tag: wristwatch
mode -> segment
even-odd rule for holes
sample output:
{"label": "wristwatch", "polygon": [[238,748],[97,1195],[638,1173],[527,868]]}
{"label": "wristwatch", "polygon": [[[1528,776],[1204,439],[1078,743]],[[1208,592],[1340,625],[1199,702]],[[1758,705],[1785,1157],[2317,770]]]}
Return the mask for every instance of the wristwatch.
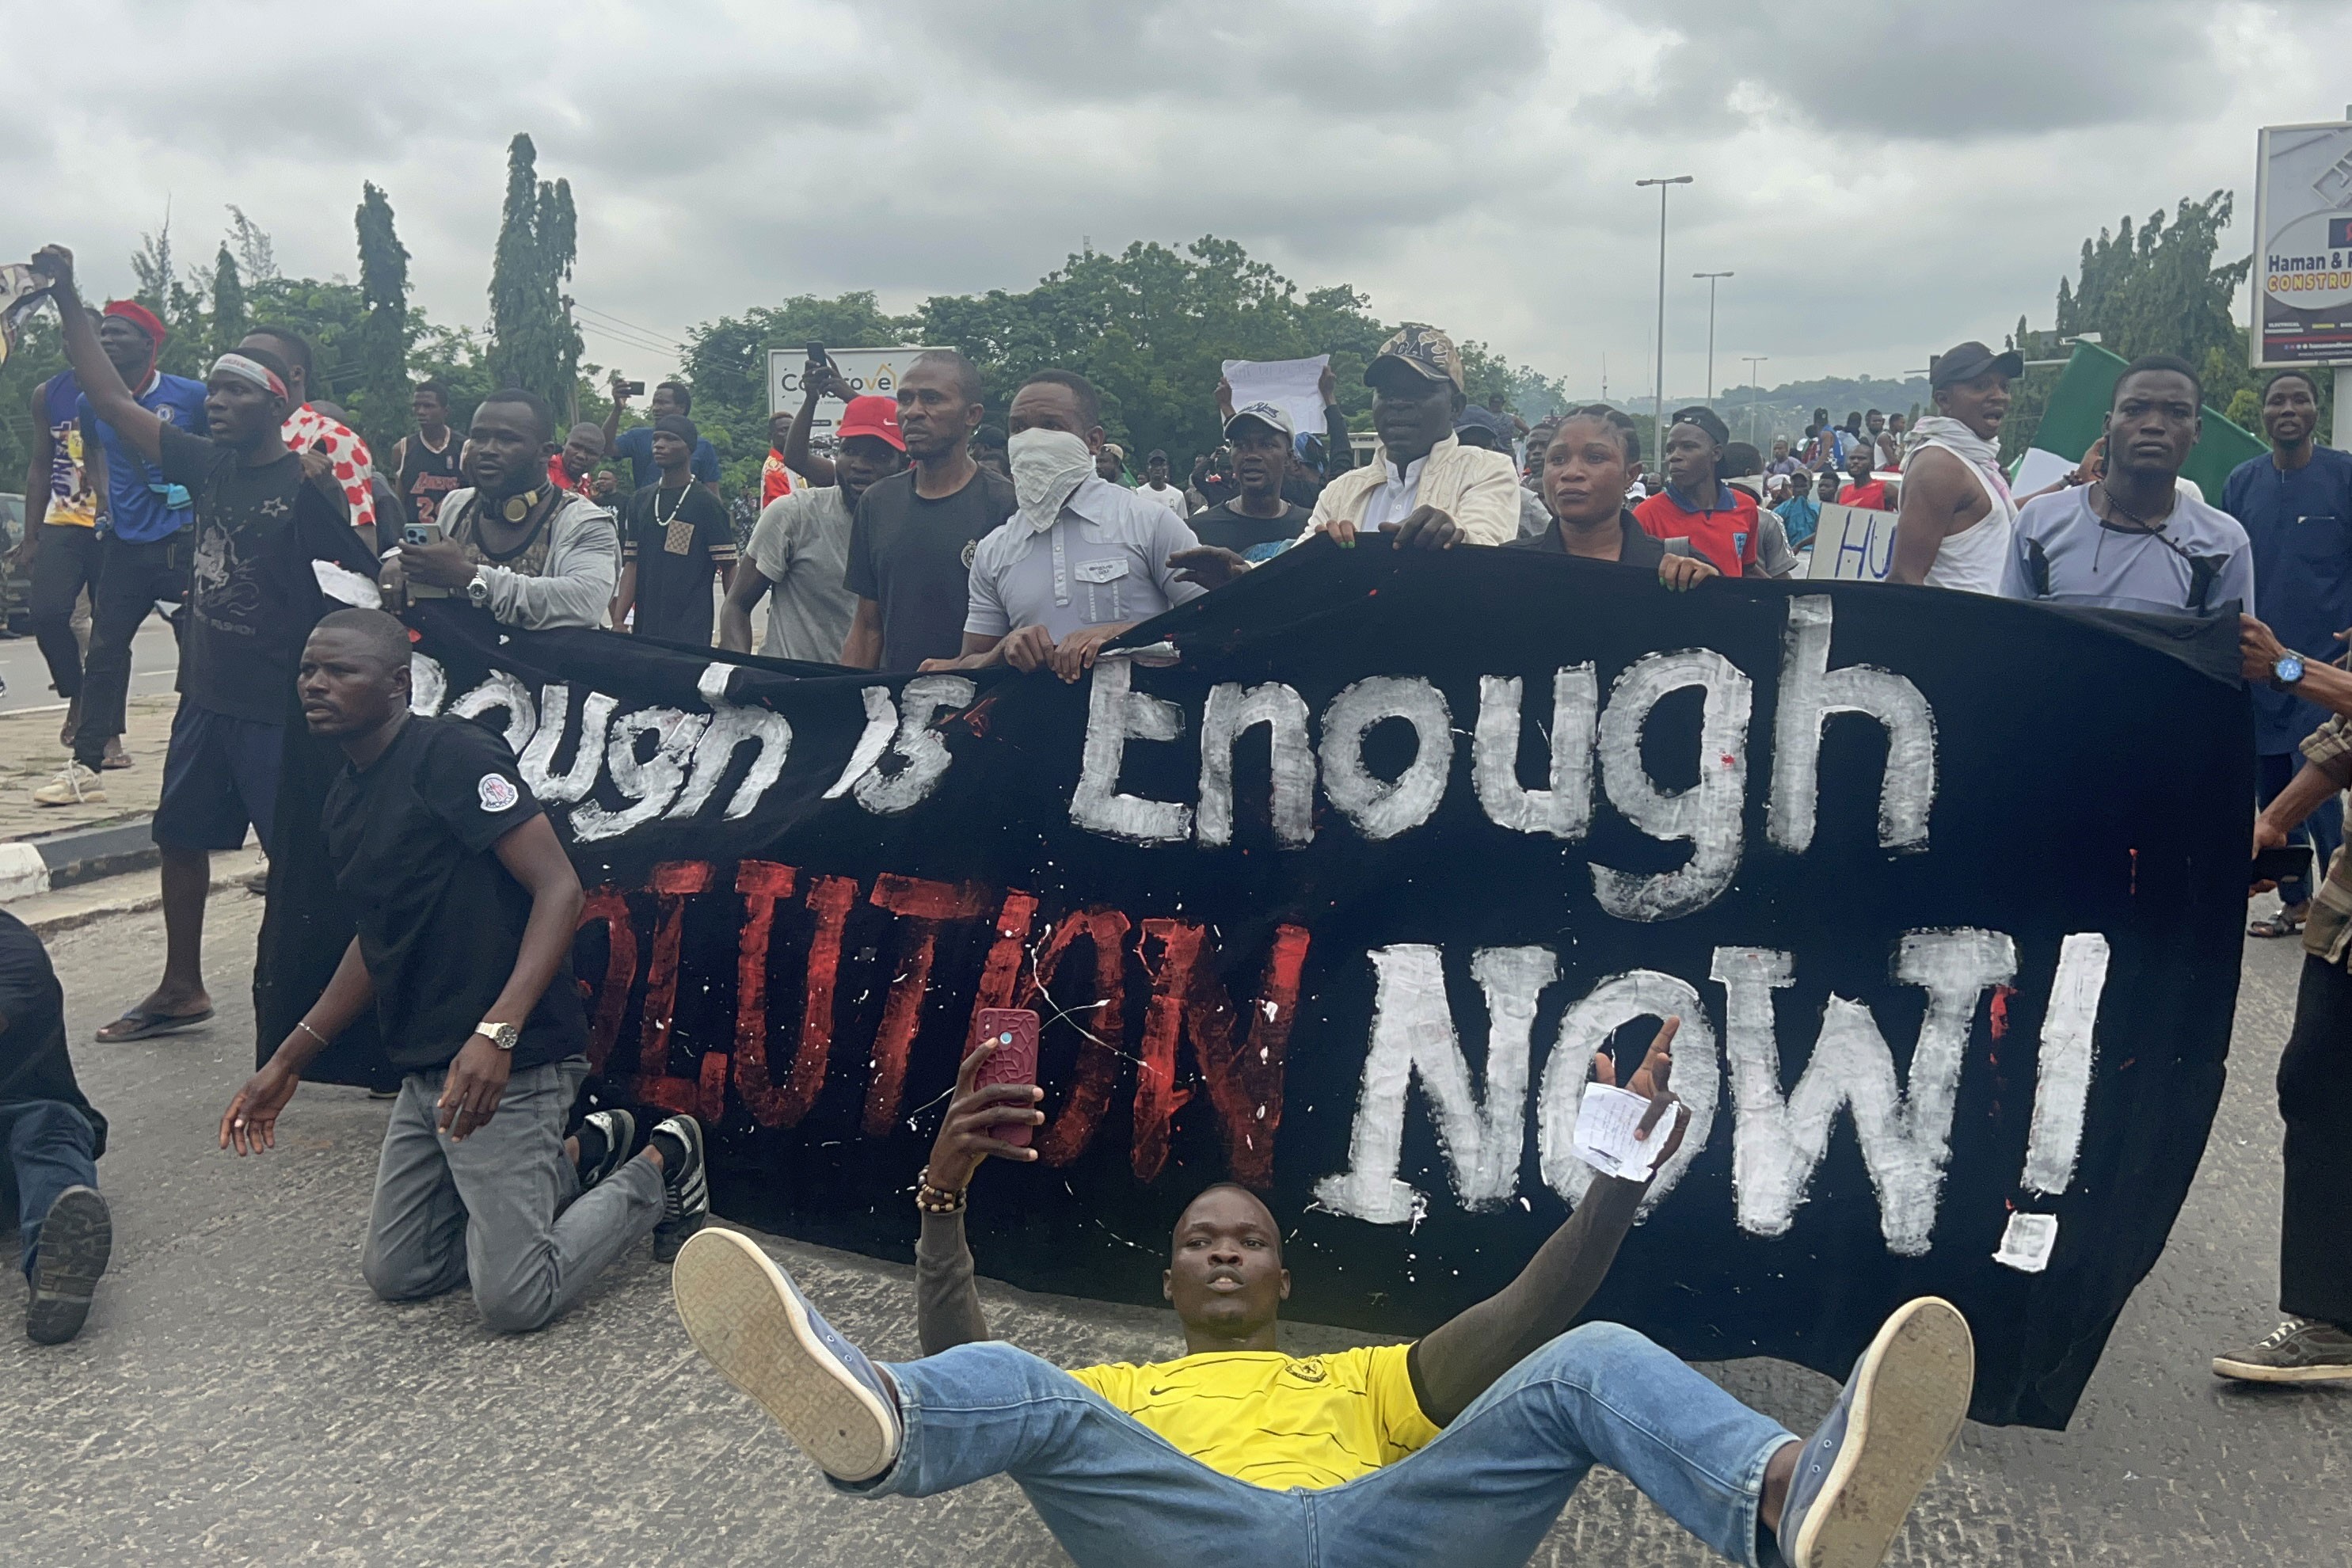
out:
{"label": "wristwatch", "polygon": [[486,1020],[477,1026],[475,1033],[488,1039],[502,1051],[511,1052],[519,1042],[520,1031],[516,1024]]}
{"label": "wristwatch", "polygon": [[466,587],[465,591],[469,603],[477,608],[486,608],[490,595],[490,586],[484,574],[478,569]]}
{"label": "wristwatch", "polygon": [[2273,663],[2271,682],[2274,689],[2284,689],[2301,680],[2305,674],[2304,660],[2297,655],[2291,652],[2284,655]]}

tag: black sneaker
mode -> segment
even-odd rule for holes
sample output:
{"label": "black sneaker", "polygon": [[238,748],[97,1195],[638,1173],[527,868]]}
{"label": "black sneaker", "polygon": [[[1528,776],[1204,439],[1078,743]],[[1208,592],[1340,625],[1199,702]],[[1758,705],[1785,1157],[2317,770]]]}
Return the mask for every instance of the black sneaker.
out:
{"label": "black sneaker", "polygon": [[[579,1186],[583,1194],[608,1178],[631,1157],[635,1135],[635,1121],[631,1111],[617,1108],[592,1113],[584,1118],[581,1131],[583,1157],[579,1167]],[[591,1160],[592,1131],[593,1138],[602,1140],[601,1148]]]}
{"label": "black sneaker", "polygon": [[97,1281],[106,1268],[111,1251],[110,1213],[101,1196],[94,1188],[75,1184],[58,1196],[41,1226],[27,1308],[26,1332],[32,1342],[54,1345],[72,1340],[81,1330],[90,1309]]}
{"label": "black sneaker", "polygon": [[2276,1384],[2352,1383],[2352,1333],[2334,1324],[2290,1318],[2252,1348],[2214,1357],[2210,1368],[2215,1374],[2236,1380]]}
{"label": "black sneaker", "polygon": [[705,1165],[703,1129],[694,1117],[677,1113],[660,1122],[649,1136],[649,1144],[657,1142],[663,1153],[663,1179],[666,1196],[664,1216],[654,1231],[654,1253],[657,1261],[673,1262],[687,1239],[705,1226],[710,1210]]}
{"label": "black sneaker", "polygon": [[1791,1568],[1874,1568],[1884,1561],[1910,1509],[1957,1436],[1969,1401],[1974,1372],[1972,1339],[1964,1316],[1949,1302],[1933,1297],[1912,1300],[1890,1317],[1858,1362],[1837,1403],[1799,1455],[1778,1530],[1780,1549]]}

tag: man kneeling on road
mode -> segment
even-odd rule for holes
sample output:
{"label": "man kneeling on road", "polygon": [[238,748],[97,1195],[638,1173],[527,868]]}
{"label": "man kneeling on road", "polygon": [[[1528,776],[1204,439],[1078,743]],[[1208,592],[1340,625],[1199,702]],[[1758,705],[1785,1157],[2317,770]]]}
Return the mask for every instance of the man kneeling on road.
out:
{"label": "man kneeling on road", "polygon": [[[975,1087],[989,1045],[967,1058],[916,1200],[922,1214],[917,1281],[921,1361],[877,1366],[835,1331],[766,1255],[739,1232],[707,1229],[685,1246],[673,1276],[678,1310],[698,1350],[775,1418],[845,1495],[929,1497],[1001,1473],[1013,1478],[1079,1568],[1240,1562],[1348,1566],[1523,1563],[1591,1468],[1604,1463],[1728,1560],[1755,1568],[1863,1568],[1879,1563],[1958,1430],[1973,1383],[1973,1352],[1966,1321],[1940,1299],[1910,1301],[1882,1327],[1815,1436],[1804,1443],[1639,1334],[1605,1322],[1568,1329],[1600,1285],[1647,1185],[1603,1177],[1509,1287],[1416,1342],[1300,1359],[1276,1350],[1276,1314],[1289,1289],[1278,1224],[1257,1196],[1230,1183],[1210,1186],[1178,1218],[1163,1288],[1184,1330],[1188,1353],[1169,1363],[1063,1371],[987,1336],[961,1225],[969,1181],[986,1156],[1036,1157],[994,1136],[1006,1121],[1042,1123],[1034,1086]],[[1675,1020],[1667,1021],[1629,1087],[1653,1102],[1642,1126],[1674,1153],[1684,1121],[1667,1085]],[[1601,1082],[1615,1079],[1605,1053],[1595,1063]]]}
{"label": "man kneeling on road", "polygon": [[433,1297],[469,1281],[486,1323],[503,1332],[540,1329],[578,1301],[600,1271],[638,1237],[654,1233],[657,1255],[670,1253],[708,1215],[702,1131],[689,1115],[662,1121],[634,1160],[635,1119],[621,1110],[593,1114],[572,1140],[563,1131],[586,1071],[587,1022],[568,955],[583,894],[562,847],[500,736],[468,721],[412,714],[407,629],[380,610],[342,610],[322,618],[303,648],[297,684],[308,729],[340,742],[349,761],[325,799],[321,824],[339,889],[353,908],[358,930],[328,988],[223,1113],[219,1142],[242,1156],[274,1146],[274,1126],[310,1061],[372,1002],[389,1058],[405,1074],[385,1132],[362,1269],[375,1293],[391,1301]]}

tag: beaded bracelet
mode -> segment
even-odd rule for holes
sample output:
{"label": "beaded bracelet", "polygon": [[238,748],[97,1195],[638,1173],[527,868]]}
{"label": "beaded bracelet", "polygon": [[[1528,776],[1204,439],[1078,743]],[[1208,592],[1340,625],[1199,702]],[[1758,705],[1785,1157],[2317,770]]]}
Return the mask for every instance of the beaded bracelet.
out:
{"label": "beaded bracelet", "polygon": [[967,1190],[961,1188],[951,1190],[940,1188],[930,1183],[926,1170],[919,1182],[914,1200],[919,1212],[929,1215],[951,1215],[964,1212],[967,1201]]}

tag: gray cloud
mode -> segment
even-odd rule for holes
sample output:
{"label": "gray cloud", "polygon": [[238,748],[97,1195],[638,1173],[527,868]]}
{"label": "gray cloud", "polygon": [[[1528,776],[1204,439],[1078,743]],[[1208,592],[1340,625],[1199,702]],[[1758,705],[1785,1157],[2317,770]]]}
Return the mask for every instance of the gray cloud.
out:
{"label": "gray cloud", "polygon": [[[1628,0],[1262,0],[1249,7],[1199,0],[1005,0],[988,9],[939,0],[772,0],[757,10],[579,0],[565,8],[357,0],[329,26],[278,26],[265,49],[181,5],[89,0],[19,26],[24,58],[66,60],[102,36],[123,94],[0,95],[0,255],[56,239],[75,245],[96,288],[128,287],[127,255],[170,203],[184,258],[208,257],[231,201],[272,231],[286,268],[320,276],[353,270],[352,213],[364,178],[391,193],[421,304],[441,321],[479,322],[510,134],[531,132],[544,176],[571,179],[582,211],[578,299],[663,335],[794,294],[872,288],[900,310],[931,293],[1024,289],[1081,246],[1228,237],[1309,288],[1351,281],[1388,317],[1433,320],[1594,392],[1605,353],[1612,392],[1649,381],[1657,205],[1635,177],[1687,171],[1699,182],[1673,197],[1668,384],[1693,394],[1705,375],[1705,291],[1687,273],[1731,267],[1717,323],[1717,384],[1738,377],[1738,353],[1770,353],[1766,377],[1914,367],[1949,342],[2042,319],[2086,232],[2221,184],[2249,191],[2253,127],[2334,113],[2352,16],[2342,5],[1986,0],[1976,5],[1691,0],[1667,10]],[[353,54],[353,34],[432,46]],[[646,361],[594,330],[592,354]]]}

